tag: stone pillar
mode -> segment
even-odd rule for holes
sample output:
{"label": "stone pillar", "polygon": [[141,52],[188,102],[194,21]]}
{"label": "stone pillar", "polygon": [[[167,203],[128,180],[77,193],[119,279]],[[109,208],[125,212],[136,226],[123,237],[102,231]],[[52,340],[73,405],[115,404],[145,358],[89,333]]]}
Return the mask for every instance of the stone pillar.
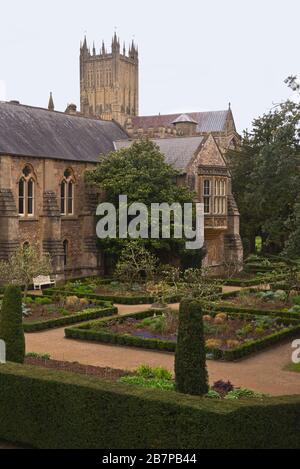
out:
{"label": "stone pillar", "polygon": [[228,195],[228,228],[224,236],[225,261],[229,263],[235,264],[235,263],[239,265],[239,270],[242,270],[243,254],[243,248],[239,230],[240,230],[240,215],[235,201],[233,195]]}
{"label": "stone pillar", "polygon": [[83,250],[81,263],[82,267],[87,266],[86,275],[96,275],[104,273],[103,257],[101,252],[98,247],[96,231],[96,211],[98,203],[99,195],[97,191],[91,188],[86,187],[85,192],[84,223],[82,224]]}
{"label": "stone pillar", "polygon": [[19,245],[18,233],[19,231],[19,219],[16,204],[11,189],[5,189],[1,188],[0,191],[0,260],[7,260],[14,252]]}
{"label": "stone pillar", "polygon": [[43,195],[43,213],[42,217],[43,233],[43,248],[44,252],[48,252],[50,255],[52,260],[53,272],[57,280],[64,279],[64,255],[63,246],[61,238],[61,216],[57,201],[56,195],[54,191],[45,191]]}

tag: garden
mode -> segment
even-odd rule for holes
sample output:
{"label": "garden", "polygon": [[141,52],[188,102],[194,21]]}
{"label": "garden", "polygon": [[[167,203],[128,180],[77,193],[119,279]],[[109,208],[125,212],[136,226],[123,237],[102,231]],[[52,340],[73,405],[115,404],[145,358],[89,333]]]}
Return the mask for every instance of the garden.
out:
{"label": "garden", "polygon": [[118,309],[109,302],[94,299],[80,298],[74,295],[70,296],[58,294],[54,294],[50,296],[28,296],[22,300],[22,306],[23,326],[25,332],[34,332],[67,325],[101,317],[111,316],[118,313]]}
{"label": "garden", "polygon": [[[211,311],[203,316],[206,357],[208,359],[221,359],[230,361],[242,358],[291,337],[298,336],[300,329],[300,318],[296,319],[284,318],[261,314],[257,315],[240,313],[216,313]],[[148,310],[137,313],[129,314],[116,318],[95,320],[65,329],[66,338],[78,339],[118,345],[123,345],[170,352],[175,352],[178,330],[178,311],[169,309],[154,311]]]}

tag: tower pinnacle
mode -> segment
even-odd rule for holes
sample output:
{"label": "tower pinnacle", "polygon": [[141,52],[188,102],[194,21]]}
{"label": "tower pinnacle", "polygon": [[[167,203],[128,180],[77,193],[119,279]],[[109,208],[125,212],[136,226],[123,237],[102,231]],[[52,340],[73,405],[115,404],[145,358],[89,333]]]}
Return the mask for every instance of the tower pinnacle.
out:
{"label": "tower pinnacle", "polygon": [[50,111],[54,111],[55,108],[53,99],[52,92],[50,92],[50,95],[48,105],[48,110]]}

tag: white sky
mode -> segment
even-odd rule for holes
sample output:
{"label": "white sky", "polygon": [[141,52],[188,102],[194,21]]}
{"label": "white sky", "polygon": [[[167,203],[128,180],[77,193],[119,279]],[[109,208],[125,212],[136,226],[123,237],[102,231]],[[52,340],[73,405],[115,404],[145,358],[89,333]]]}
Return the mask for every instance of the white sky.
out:
{"label": "white sky", "polygon": [[239,131],[250,126],[253,118],[270,109],[274,102],[278,102],[291,95],[283,81],[288,75],[300,72],[300,0],[111,0],[0,0],[0,99],[16,99],[25,104],[47,106],[50,89],[53,93],[56,109],[64,111],[68,102],[79,103],[79,45],[86,30],[88,42],[92,45],[94,39],[98,50],[103,38],[109,47],[115,26],[120,39],[128,44],[134,36],[139,46],[140,56],[140,114],[151,114],[225,109],[230,101]]}

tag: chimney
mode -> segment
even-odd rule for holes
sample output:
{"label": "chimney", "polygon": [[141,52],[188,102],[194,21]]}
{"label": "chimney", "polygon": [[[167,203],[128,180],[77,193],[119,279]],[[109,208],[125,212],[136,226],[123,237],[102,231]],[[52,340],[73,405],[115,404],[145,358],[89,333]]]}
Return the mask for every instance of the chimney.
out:
{"label": "chimney", "polygon": [[67,109],[66,107],[65,113],[71,115],[76,115],[77,113],[77,108],[76,104],[70,103],[72,104],[68,104]]}

